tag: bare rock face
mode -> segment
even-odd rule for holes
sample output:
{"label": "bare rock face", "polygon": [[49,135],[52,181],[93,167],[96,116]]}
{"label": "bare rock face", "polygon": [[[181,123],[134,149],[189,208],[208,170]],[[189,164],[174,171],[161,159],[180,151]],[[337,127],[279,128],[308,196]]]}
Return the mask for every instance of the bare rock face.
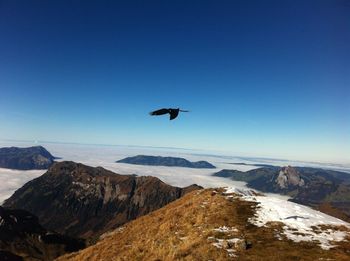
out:
{"label": "bare rock face", "polygon": [[301,187],[305,184],[303,179],[300,176],[300,175],[296,169],[290,166],[286,166],[288,167],[283,167],[279,172],[277,179],[276,177],[276,182],[279,186],[282,190],[291,186],[293,187],[297,186]]}
{"label": "bare rock face", "polygon": [[60,162],[54,164],[44,175],[27,183],[3,203],[5,207],[24,209],[38,216],[42,225],[49,229],[72,236],[87,237],[98,236],[104,232],[117,227],[131,220],[160,208],[190,191],[201,188],[197,185],[193,185],[186,188],[180,188],[171,186],[154,177],[138,177],[134,175],[120,175],[107,170],[101,167],[96,168],[72,162]]}

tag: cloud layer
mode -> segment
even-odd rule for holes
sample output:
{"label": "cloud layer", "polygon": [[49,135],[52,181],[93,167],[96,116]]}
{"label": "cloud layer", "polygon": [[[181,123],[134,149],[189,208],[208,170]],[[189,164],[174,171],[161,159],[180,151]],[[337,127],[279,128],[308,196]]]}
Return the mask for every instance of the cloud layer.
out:
{"label": "cloud layer", "polygon": [[13,170],[0,168],[0,205],[6,199],[10,197],[14,192],[16,190],[21,187],[27,182],[41,175],[47,171],[45,170],[31,170],[31,171]]}
{"label": "cloud layer", "polygon": [[[108,146],[69,144],[45,143],[41,143],[52,155],[60,157],[59,161],[68,160],[78,162],[92,166],[100,166],[119,174],[133,174],[145,176],[154,176],[171,185],[181,187],[190,185],[195,183],[204,187],[212,187],[233,186],[239,188],[244,188],[246,183],[229,180],[231,179],[210,176],[215,172],[225,169],[234,169],[245,171],[258,167],[248,165],[234,165],[229,163],[242,163],[251,164],[262,163],[276,165],[285,165],[289,164],[294,165],[320,167],[339,168],[339,166],[327,166],[314,163],[283,161],[253,158],[211,155],[205,154],[201,155],[196,151],[176,149],[139,147],[117,146]],[[215,165],[218,169],[196,169],[176,167],[148,166],[135,165],[120,163],[115,163],[115,161],[131,156],[140,155],[138,154],[182,157],[192,161],[205,160]],[[45,170],[35,170],[29,171],[2,169],[0,167],[0,203],[11,195],[17,189],[27,182],[45,173]],[[0,147],[11,146],[26,147],[36,145],[38,143],[10,142],[0,142]],[[344,170],[350,170],[345,168]]]}

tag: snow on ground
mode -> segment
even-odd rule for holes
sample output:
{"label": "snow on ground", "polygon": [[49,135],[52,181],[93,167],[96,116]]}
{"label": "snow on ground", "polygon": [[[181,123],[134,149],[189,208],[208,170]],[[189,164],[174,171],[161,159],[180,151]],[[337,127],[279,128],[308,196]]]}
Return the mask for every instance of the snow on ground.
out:
{"label": "snow on ground", "polygon": [[238,232],[237,228],[231,227],[221,226],[221,227],[213,229],[215,232],[227,233],[232,232]]}
{"label": "snow on ground", "polygon": [[344,226],[350,229],[350,224],[346,222],[336,218],[302,205],[279,198],[267,196],[254,196],[251,190],[239,189],[232,187],[226,189],[226,194],[235,193],[241,195],[244,200],[256,202],[258,203],[258,207],[255,216],[248,221],[258,226],[264,226],[269,222],[281,222],[284,224],[283,228],[284,232],[283,233],[287,238],[296,242],[305,241],[319,241],[322,248],[327,250],[327,249],[336,246],[330,242],[335,241],[341,241],[345,239],[346,235],[350,236],[350,232],[341,231],[331,228],[321,229],[321,225],[338,227],[340,226]]}

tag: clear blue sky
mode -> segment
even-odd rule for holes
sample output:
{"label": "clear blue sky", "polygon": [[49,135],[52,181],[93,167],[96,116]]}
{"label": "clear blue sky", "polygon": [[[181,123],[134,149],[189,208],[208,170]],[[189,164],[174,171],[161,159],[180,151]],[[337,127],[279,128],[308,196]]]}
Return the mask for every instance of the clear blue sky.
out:
{"label": "clear blue sky", "polygon": [[[257,1],[48,1],[0,1],[0,139],[40,140],[106,144],[124,144],[180,147],[226,151],[234,154],[350,163],[350,2],[345,0]],[[166,118],[149,116],[147,112],[162,107],[180,107],[192,111],[171,122]]]}

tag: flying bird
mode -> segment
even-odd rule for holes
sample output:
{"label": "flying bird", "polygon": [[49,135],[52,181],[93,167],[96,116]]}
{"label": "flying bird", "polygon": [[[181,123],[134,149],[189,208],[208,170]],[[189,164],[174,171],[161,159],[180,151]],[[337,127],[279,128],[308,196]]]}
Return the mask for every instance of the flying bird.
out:
{"label": "flying bird", "polygon": [[170,116],[170,120],[172,120],[176,118],[178,116],[179,112],[190,112],[186,110],[182,110],[179,108],[175,109],[171,108],[164,108],[154,111],[150,112],[150,115],[153,116],[157,116],[167,114],[171,115]]}

